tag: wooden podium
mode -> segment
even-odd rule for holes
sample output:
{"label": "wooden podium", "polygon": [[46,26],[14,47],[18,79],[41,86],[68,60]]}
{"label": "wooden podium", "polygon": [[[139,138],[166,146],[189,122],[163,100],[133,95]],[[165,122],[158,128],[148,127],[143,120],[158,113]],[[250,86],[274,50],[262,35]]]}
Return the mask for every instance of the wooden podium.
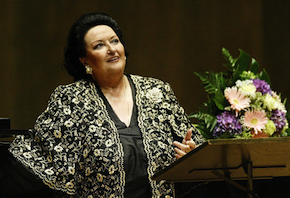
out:
{"label": "wooden podium", "polygon": [[[290,137],[272,137],[270,138],[235,139],[210,139],[202,145],[189,153],[166,168],[155,174],[152,179],[155,180],[166,180],[169,182],[188,182],[211,181],[219,181],[223,180],[235,186],[248,193],[250,197],[258,197],[253,191],[253,179],[270,179],[274,177],[290,176]],[[247,180],[247,188],[241,185],[233,180]]]}

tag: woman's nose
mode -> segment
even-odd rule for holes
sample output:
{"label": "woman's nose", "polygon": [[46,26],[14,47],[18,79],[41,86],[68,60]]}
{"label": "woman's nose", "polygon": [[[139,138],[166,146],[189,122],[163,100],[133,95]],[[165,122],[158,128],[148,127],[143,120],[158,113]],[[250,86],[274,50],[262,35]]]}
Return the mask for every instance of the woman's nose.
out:
{"label": "woman's nose", "polygon": [[107,54],[115,54],[116,50],[114,46],[110,45],[109,44]]}

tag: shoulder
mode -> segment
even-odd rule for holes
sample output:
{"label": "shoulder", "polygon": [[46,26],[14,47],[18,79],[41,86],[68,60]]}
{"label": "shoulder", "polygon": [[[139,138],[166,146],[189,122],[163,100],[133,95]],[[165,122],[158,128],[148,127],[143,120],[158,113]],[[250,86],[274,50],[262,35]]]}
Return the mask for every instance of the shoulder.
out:
{"label": "shoulder", "polygon": [[84,80],[79,80],[81,81],[76,81],[76,82],[64,85],[60,85],[57,87],[55,89],[51,95],[50,100],[58,99],[62,99],[67,100],[65,99],[73,98],[77,96],[83,96],[87,95],[94,94],[93,92],[95,91],[95,86],[93,82],[86,81]]}
{"label": "shoulder", "polygon": [[81,81],[76,81],[76,82],[64,85],[59,85],[54,91],[54,93],[65,93],[73,91],[73,92],[77,91],[86,90],[88,88],[93,88],[94,86],[95,85],[91,82],[83,80],[79,80]]}
{"label": "shoulder", "polygon": [[147,77],[136,75],[130,75],[131,78],[135,84],[140,84],[146,87],[148,87],[148,88],[153,86],[154,87],[159,86],[163,87],[168,86],[170,85],[168,83],[156,78],[151,77]]}
{"label": "shoulder", "polygon": [[155,78],[149,77],[145,77],[134,75],[130,76],[135,85],[137,92],[138,93],[148,99],[149,98],[154,101],[159,101],[163,98],[164,101],[175,101],[177,100],[171,87],[169,83],[163,81]]}

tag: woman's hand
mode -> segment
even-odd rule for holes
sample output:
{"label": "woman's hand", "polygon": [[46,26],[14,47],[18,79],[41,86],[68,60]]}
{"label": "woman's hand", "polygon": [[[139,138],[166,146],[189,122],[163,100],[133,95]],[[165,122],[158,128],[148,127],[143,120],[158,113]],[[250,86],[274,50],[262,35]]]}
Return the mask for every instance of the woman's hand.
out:
{"label": "woman's hand", "polygon": [[192,133],[192,129],[189,129],[186,134],[182,142],[182,143],[176,141],[175,140],[173,144],[176,146],[175,150],[177,154],[175,155],[177,159],[179,159],[185,155],[189,152],[195,149],[196,145],[194,141],[193,141],[191,137]]}

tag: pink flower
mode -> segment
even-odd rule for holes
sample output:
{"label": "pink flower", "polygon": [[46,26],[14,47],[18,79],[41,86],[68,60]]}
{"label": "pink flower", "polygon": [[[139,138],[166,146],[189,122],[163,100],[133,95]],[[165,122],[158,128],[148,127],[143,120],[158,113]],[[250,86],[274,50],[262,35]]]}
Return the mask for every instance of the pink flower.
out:
{"label": "pink flower", "polygon": [[261,110],[263,111],[255,110],[251,110],[253,111],[249,111],[245,112],[244,122],[244,126],[245,126],[251,129],[254,129],[255,133],[256,134],[257,134],[263,130],[261,129],[265,129],[265,125],[266,125],[268,121],[268,117],[267,119],[265,111]]}
{"label": "pink flower", "polygon": [[248,107],[250,107],[250,98],[247,97],[241,93],[237,87],[233,87],[231,88],[226,88],[224,92],[226,98],[229,102],[231,104],[231,108],[235,110],[236,110],[236,112],[240,111]]}

